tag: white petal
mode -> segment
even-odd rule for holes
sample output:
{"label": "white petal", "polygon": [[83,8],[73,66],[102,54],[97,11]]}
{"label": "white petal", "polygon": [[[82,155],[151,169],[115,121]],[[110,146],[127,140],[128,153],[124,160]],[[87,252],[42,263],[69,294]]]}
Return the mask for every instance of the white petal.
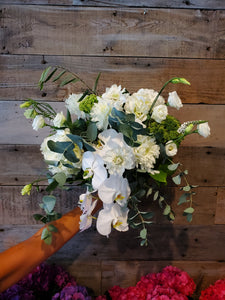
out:
{"label": "white petal", "polygon": [[108,236],[110,234],[111,230],[112,217],[110,211],[107,211],[104,209],[99,212],[99,213],[96,224],[97,231],[102,235]]}

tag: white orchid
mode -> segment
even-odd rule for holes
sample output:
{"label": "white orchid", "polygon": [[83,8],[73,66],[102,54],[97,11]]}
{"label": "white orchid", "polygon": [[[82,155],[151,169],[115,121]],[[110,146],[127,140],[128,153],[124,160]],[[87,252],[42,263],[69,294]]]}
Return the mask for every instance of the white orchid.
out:
{"label": "white orchid", "polygon": [[127,220],[129,209],[126,207],[121,207],[118,203],[114,203],[109,207],[106,208],[108,209],[102,209],[99,213],[96,224],[97,231],[102,235],[107,236],[110,234],[112,227],[119,231],[127,231],[128,229],[128,225]]}
{"label": "white orchid", "polygon": [[80,203],[82,200],[81,207],[81,211],[83,207],[83,212],[81,216],[80,217],[80,231],[83,231],[91,227],[93,219],[93,216],[91,215],[97,203],[97,199],[92,202],[92,196],[88,193],[85,194],[82,194],[80,197]]}
{"label": "white orchid", "polygon": [[84,172],[84,179],[91,178],[92,178],[92,185],[95,191],[97,189],[101,184],[107,177],[107,172],[104,166],[104,162],[102,158],[96,153],[94,152],[87,151],[83,154],[82,161],[82,168]]}
{"label": "white orchid", "polygon": [[98,195],[104,204],[111,204],[116,202],[117,203],[121,206],[126,206],[127,202],[128,197],[129,198],[131,190],[130,189],[129,184],[127,179],[117,175],[112,175],[104,181],[99,187],[98,191]]}
{"label": "white orchid", "polygon": [[129,170],[135,167],[135,157],[133,151],[133,149],[125,143],[122,133],[118,133],[113,129],[108,129],[99,134],[99,139],[103,141],[103,145],[100,150],[97,151],[104,161],[108,170],[110,174],[117,174],[121,176],[122,176],[126,168],[127,169]]}

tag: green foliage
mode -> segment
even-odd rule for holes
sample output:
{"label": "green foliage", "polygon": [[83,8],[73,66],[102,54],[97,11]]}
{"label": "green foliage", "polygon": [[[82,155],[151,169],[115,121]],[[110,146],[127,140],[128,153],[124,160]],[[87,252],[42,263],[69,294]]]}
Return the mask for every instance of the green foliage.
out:
{"label": "green foliage", "polygon": [[166,119],[161,122],[162,123],[157,123],[157,122],[151,119],[151,121],[149,121],[148,126],[149,132],[154,135],[158,144],[165,143],[170,140],[175,140],[179,137],[179,133],[177,131],[180,126],[180,122],[174,117],[169,115],[167,115]]}
{"label": "green foliage", "polygon": [[82,111],[89,114],[94,104],[94,103],[98,103],[97,96],[94,94],[90,94],[92,95],[86,96],[81,102],[80,100],[79,109]]}

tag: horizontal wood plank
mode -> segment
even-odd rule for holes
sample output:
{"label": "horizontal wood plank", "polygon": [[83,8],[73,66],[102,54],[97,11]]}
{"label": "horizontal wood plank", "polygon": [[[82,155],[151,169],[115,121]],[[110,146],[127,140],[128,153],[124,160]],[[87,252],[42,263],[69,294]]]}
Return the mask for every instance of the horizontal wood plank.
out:
{"label": "horizontal wood plank", "polygon": [[[107,260],[130,261],[143,260],[150,261],[159,260],[206,261],[225,261],[225,255],[224,251],[225,243],[224,237],[225,231],[225,225],[212,225],[206,226],[196,225],[188,226],[161,224],[161,225],[151,225],[151,243],[149,247],[140,247],[136,238],[137,233],[132,230],[123,233],[115,231],[111,233],[109,238],[100,236],[93,228],[78,234],[59,250],[52,258],[63,261],[71,259],[79,261],[88,261]],[[0,251],[3,251],[23,240],[29,237],[37,231],[40,226],[34,225],[25,226],[21,225],[0,225],[1,232]]]}
{"label": "horizontal wood plank", "polygon": [[[224,36],[225,16],[225,11],[221,10],[153,9],[145,10],[138,8],[119,8],[116,14],[111,8],[77,7],[67,7],[28,5],[6,5],[2,7],[1,29],[1,54],[34,54],[77,55],[134,56],[193,58],[225,58],[223,49],[225,42]],[[81,39],[82,35],[86,37]]]}
{"label": "horizontal wood plank", "polygon": [[73,6],[71,5],[78,6],[93,6],[99,7],[104,6],[102,7],[109,6],[114,8],[127,7],[143,7],[152,8],[156,7],[167,8],[184,8],[195,9],[199,8],[204,9],[225,9],[225,5],[223,0],[200,0],[184,1],[174,0],[170,3],[166,0],[150,0],[152,1],[145,0],[141,0],[139,1],[133,0],[126,1],[120,0],[78,0],[23,0],[0,0],[0,4],[8,4],[6,5],[12,4],[29,5],[33,4],[38,5],[58,5]]}
{"label": "horizontal wood plank", "polygon": [[51,82],[45,85],[43,92],[38,89],[37,84],[44,69],[49,66],[62,66],[76,73],[92,87],[99,72],[101,72],[98,88],[99,93],[103,93],[105,89],[115,83],[124,87],[131,93],[136,91],[141,88],[150,88],[159,91],[164,83],[172,77],[183,77],[190,81],[191,86],[179,85],[169,85],[163,94],[167,99],[167,93],[175,89],[184,103],[224,104],[225,92],[221,87],[225,85],[225,60],[191,59],[184,59],[127,57],[101,57],[67,56],[12,55],[0,55],[1,80],[0,85],[0,100],[22,100],[29,98],[40,100],[61,101],[72,92],[81,92],[82,86],[78,84],[67,86],[61,88]]}
{"label": "horizontal wood plank", "polygon": [[219,187],[217,193],[217,200],[216,211],[215,220],[215,224],[225,224],[225,188],[221,187]]}
{"label": "horizontal wood plank", "polygon": [[[207,120],[211,128],[211,134],[207,139],[197,134],[193,134],[187,137],[182,143],[183,146],[194,147],[206,147],[225,148],[224,132],[225,124],[225,105],[191,105],[188,104],[178,111],[175,109],[170,108],[169,113],[179,119],[181,123],[193,120]],[[41,144],[44,138],[49,135],[49,131],[46,127],[35,132],[32,128],[30,120],[25,119],[23,115],[24,109],[19,108],[20,102],[14,101],[0,101],[0,138],[1,136],[0,144]],[[63,110],[66,114],[64,103],[51,103],[58,113]]]}
{"label": "horizontal wood plank", "polygon": [[[48,193],[41,190],[41,194],[33,191],[30,196],[22,196],[21,193],[22,186],[1,186],[0,189],[1,194],[0,201],[0,224],[17,224],[21,225],[26,224],[38,224],[33,218],[33,214],[38,213],[43,214],[43,213],[38,204],[42,202],[42,196]],[[193,206],[195,209],[191,225],[214,225],[216,206],[216,199],[217,187],[199,187],[196,191],[197,193],[194,197],[194,202]],[[57,190],[53,192],[57,199],[57,204],[55,210],[63,214],[74,208],[77,204],[80,194],[84,193],[86,189],[79,187],[74,187],[69,191],[65,191]],[[175,222],[176,225],[189,225],[186,219],[182,214],[187,205],[177,205],[179,198],[181,194],[177,188],[168,188],[162,193],[171,205],[176,215]],[[162,211],[157,202],[153,202],[150,198],[144,201],[140,208],[140,209],[148,211],[153,211],[155,214],[153,221],[158,224],[169,224],[168,220],[163,216]]]}
{"label": "horizontal wood plank", "polygon": [[[47,171],[47,165],[44,163],[42,154],[41,154],[39,145],[0,145],[0,163],[1,167],[0,180],[0,185],[24,185],[32,181],[45,175]],[[181,147],[173,162],[180,162],[184,166],[181,168],[189,170],[189,177],[190,184],[202,186],[225,186],[225,172],[224,168],[225,152],[225,148],[216,148],[186,147]]]}

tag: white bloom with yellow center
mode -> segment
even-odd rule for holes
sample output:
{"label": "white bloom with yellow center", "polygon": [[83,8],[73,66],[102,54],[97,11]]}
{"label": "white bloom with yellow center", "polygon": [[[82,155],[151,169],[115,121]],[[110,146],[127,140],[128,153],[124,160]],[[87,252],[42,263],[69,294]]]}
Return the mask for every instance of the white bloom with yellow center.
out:
{"label": "white bloom with yellow center", "polygon": [[172,157],[170,156],[175,156],[177,154],[178,148],[177,150],[177,145],[171,140],[167,142],[165,146],[166,155]]}
{"label": "white bloom with yellow center", "polygon": [[103,159],[110,174],[115,174],[122,176],[122,175],[127,168],[129,170],[135,167],[135,157],[133,151],[133,149],[125,143],[122,133],[118,133],[113,129],[108,129],[99,134],[99,139],[102,140],[104,145],[102,146],[101,150],[97,150],[97,152],[102,158]]}
{"label": "white bloom with yellow center", "polygon": [[83,118],[81,119],[86,119],[87,115],[82,111],[80,110],[79,105],[81,103],[77,101],[82,97],[83,94],[76,94],[72,93],[65,101],[65,105],[67,109],[68,109],[71,114],[72,115],[76,115],[78,119]]}
{"label": "white bloom with yellow center", "polygon": [[81,216],[80,217],[80,224],[79,222],[80,231],[83,231],[91,227],[93,219],[92,215],[91,215],[97,203],[97,199],[93,201],[92,196],[87,190],[86,194],[84,194],[80,195],[78,204],[82,211],[83,212]]}
{"label": "white bloom with yellow center", "polygon": [[127,220],[129,209],[126,207],[121,207],[118,203],[114,203],[109,207],[105,208],[100,211],[97,219],[96,226],[97,230],[101,235],[108,236],[111,232],[112,227],[119,231],[128,231],[129,227],[128,226]]}
{"label": "white bloom with yellow center", "polygon": [[168,114],[168,110],[166,105],[157,105],[159,106],[154,106],[151,117],[157,122],[160,123],[164,120],[165,120]]}
{"label": "white bloom with yellow center", "polygon": [[94,152],[87,151],[83,154],[82,161],[82,168],[84,172],[84,179],[91,178],[92,178],[92,185],[95,191],[97,189],[107,177],[107,172],[104,166],[104,162],[102,158],[96,153]]}
{"label": "white bloom with yellow center", "polygon": [[158,172],[155,170],[154,169],[154,165],[160,153],[160,149],[159,145],[156,144],[155,139],[149,136],[142,135],[138,135],[138,141],[140,144],[140,146],[136,147],[133,148],[136,159],[136,166],[137,168],[139,164],[141,168],[141,169],[149,173],[154,174]]}
{"label": "white bloom with yellow center", "polygon": [[116,202],[117,203],[122,206],[126,206],[127,205],[127,201],[130,195],[131,190],[130,189],[127,179],[117,175],[112,175],[104,181],[99,187],[98,191],[98,195],[104,204],[111,204]]}

